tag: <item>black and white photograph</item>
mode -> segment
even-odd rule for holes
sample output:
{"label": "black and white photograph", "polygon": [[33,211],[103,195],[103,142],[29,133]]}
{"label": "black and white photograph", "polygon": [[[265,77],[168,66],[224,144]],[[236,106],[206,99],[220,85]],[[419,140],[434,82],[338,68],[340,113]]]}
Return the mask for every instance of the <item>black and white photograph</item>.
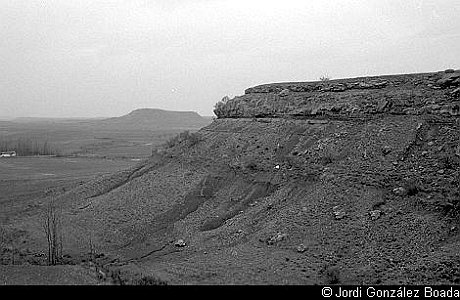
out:
{"label": "black and white photograph", "polygon": [[321,298],[460,297],[460,0],[5,0],[0,0],[0,286],[292,286],[315,287],[313,294]]}

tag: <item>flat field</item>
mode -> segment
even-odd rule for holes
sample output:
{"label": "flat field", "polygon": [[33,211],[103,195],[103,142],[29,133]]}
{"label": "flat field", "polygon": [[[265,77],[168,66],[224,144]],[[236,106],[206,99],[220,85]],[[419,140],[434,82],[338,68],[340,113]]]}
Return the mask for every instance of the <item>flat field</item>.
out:
{"label": "flat field", "polygon": [[113,158],[139,158],[149,156],[153,148],[165,142],[169,139],[185,129],[160,129],[156,130],[136,129],[110,128],[102,128],[81,122],[74,121],[69,123],[63,122],[13,123],[15,122],[0,122],[0,142],[6,142],[13,143],[19,140],[35,142],[42,144],[46,142],[60,155],[66,156],[104,157]]}
{"label": "flat field", "polygon": [[[11,158],[0,158],[0,284],[97,284],[98,273],[93,271],[89,265],[46,266],[46,260],[43,253],[32,253],[26,245],[31,237],[21,228],[21,224],[43,212],[49,200],[99,177],[129,168],[148,158],[157,147],[184,130],[196,131],[196,128],[155,129],[110,127],[106,125],[102,128],[93,120],[28,120],[23,122],[0,121],[0,144],[12,146],[19,141],[42,145],[46,142],[55,151],[54,155],[19,156]],[[37,232],[41,233],[42,229],[37,227]]]}
{"label": "flat field", "polygon": [[112,159],[77,157],[38,157],[31,157],[0,158],[0,224],[6,224],[9,219],[15,216],[23,216],[23,214],[33,210],[40,204],[42,199],[51,194],[59,194],[77,185],[82,184],[88,180],[104,174],[109,174],[126,168],[137,163],[132,159]]}

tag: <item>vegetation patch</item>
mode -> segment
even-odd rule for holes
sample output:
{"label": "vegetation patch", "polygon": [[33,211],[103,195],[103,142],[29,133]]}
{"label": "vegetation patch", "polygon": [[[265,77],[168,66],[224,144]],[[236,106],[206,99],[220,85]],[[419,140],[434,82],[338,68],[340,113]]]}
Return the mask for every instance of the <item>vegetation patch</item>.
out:
{"label": "vegetation patch", "polygon": [[190,148],[194,146],[200,142],[201,141],[201,137],[199,133],[190,133],[189,131],[185,131],[169,139],[166,143],[166,147],[168,148],[172,148],[180,146],[181,147]]}
{"label": "vegetation patch", "polygon": [[323,276],[326,284],[340,284],[341,282],[341,276],[339,267],[326,265],[323,268],[320,272]]}
{"label": "vegetation patch", "polygon": [[60,155],[61,151],[54,145],[46,140],[42,141],[32,139],[28,138],[20,138],[13,140],[5,138],[0,138],[0,152],[15,151],[18,155],[22,156],[43,155]]}
{"label": "vegetation patch", "polygon": [[405,182],[404,188],[406,192],[406,195],[411,196],[417,195],[420,191],[419,183],[415,180],[412,179]]}

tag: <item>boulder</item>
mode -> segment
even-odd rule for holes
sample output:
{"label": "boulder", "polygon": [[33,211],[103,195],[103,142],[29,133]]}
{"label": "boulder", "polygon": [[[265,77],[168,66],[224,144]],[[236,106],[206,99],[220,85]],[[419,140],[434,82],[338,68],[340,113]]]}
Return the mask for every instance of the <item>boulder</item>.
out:
{"label": "boulder", "polygon": [[374,211],[370,211],[370,213],[369,213],[372,220],[377,220],[379,217],[380,219],[380,217],[382,213],[380,210],[372,210]]}
{"label": "boulder", "polygon": [[287,234],[279,232],[277,234],[269,238],[266,242],[269,245],[273,245],[287,238]]}
{"label": "boulder", "polygon": [[393,188],[393,193],[395,193],[397,195],[404,195],[406,193],[406,189],[403,187],[398,187],[394,189]]}
{"label": "boulder", "polygon": [[306,250],[307,249],[305,245],[304,244],[300,244],[296,249],[298,253],[304,253]]}
{"label": "boulder", "polygon": [[186,245],[185,241],[182,239],[180,239],[176,241],[175,244],[176,247],[185,247]]}
{"label": "boulder", "polygon": [[281,97],[285,97],[289,95],[290,94],[290,90],[288,89],[283,89],[278,95]]}
{"label": "boulder", "polygon": [[335,217],[335,219],[339,220],[347,216],[346,215],[346,214],[344,210],[339,206],[334,206],[333,209],[333,213]]}

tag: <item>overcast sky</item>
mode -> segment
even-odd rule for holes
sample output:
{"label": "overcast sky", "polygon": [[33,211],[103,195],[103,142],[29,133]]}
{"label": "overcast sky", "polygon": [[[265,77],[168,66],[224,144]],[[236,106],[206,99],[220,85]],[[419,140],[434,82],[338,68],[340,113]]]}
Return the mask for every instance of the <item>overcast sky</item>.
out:
{"label": "overcast sky", "polygon": [[203,115],[212,115],[213,105],[225,95],[235,96],[244,93],[244,89],[262,83],[290,81],[313,81],[326,74],[332,78],[352,77],[370,75],[435,71],[460,67],[460,0],[283,0],[279,1],[247,0],[99,0],[0,0],[0,116],[94,117],[123,115],[134,109],[147,107],[174,110],[193,110]]}

